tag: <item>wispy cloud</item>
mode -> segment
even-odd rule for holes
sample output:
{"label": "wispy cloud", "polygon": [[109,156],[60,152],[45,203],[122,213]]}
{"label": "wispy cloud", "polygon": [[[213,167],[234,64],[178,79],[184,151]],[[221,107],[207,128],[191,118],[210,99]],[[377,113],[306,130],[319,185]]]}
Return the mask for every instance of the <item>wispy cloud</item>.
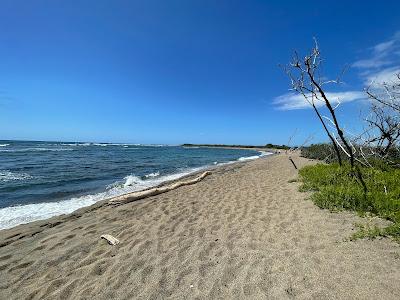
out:
{"label": "wispy cloud", "polygon": [[366,70],[371,71],[384,67],[391,66],[399,62],[400,56],[400,31],[393,35],[390,39],[380,43],[374,46],[369,49],[369,54],[367,58],[359,60],[353,63],[353,67]]}
{"label": "wispy cloud", "polygon": [[386,68],[382,70],[368,74],[365,79],[364,83],[366,86],[370,86],[373,88],[378,88],[380,87],[382,83],[388,83],[390,84],[396,82],[398,79],[397,74],[400,74],[400,66],[396,66],[394,67]]}
{"label": "wispy cloud", "polygon": [[[312,108],[309,102],[305,99],[303,95],[292,93],[288,93],[275,98],[273,102],[277,109],[282,110],[296,110],[301,109]],[[347,92],[326,93],[327,98],[334,103],[344,103],[367,98],[363,92],[353,91],[345,91]],[[318,108],[324,105],[324,102],[320,100],[316,100],[315,103]]]}
{"label": "wispy cloud", "polygon": [[374,58],[365,59],[356,61],[352,66],[357,68],[364,69],[378,68],[387,66],[392,64],[392,62],[386,59],[379,57],[372,57]]}
{"label": "wispy cloud", "polygon": [[376,45],[369,49],[368,57],[365,59],[357,61],[352,66],[361,70],[360,76],[363,80],[365,85],[377,88],[383,83],[389,83],[396,79],[395,75],[400,72],[400,31],[397,31],[391,38]]}
{"label": "wispy cloud", "polygon": [[[398,31],[389,39],[367,49],[366,57],[353,63],[352,66],[360,71],[358,75],[365,87],[369,86],[375,89],[379,89],[382,83],[390,83],[397,79],[395,75],[400,73],[400,31]],[[280,110],[291,110],[313,108],[302,95],[292,93],[288,93],[275,98],[273,102],[274,106]],[[343,103],[359,100],[367,98],[364,92],[358,91],[343,91],[345,92],[327,93],[328,99],[334,102],[339,101]],[[323,102],[317,101],[317,106],[323,106]]]}

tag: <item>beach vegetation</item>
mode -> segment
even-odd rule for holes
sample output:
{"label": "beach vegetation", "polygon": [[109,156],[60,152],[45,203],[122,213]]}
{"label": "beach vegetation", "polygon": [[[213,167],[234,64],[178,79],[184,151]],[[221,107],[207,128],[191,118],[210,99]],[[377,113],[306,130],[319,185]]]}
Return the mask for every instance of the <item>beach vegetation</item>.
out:
{"label": "beach vegetation", "polygon": [[270,149],[288,150],[290,149],[290,147],[286,145],[282,144],[282,145],[273,144],[269,143],[267,144],[263,147]]}
{"label": "beach vegetation", "polygon": [[362,215],[374,215],[388,220],[393,223],[385,228],[371,227],[362,227],[354,236],[354,238],[366,237],[389,236],[394,238],[400,242],[400,169],[386,166],[385,168],[373,167],[359,167],[361,173],[366,187],[366,193],[357,176],[351,176],[352,168],[350,164],[345,164],[341,166],[337,163],[330,164],[319,164],[302,168],[299,172],[301,184],[300,191],[314,191],[311,195],[311,199],[318,207],[335,211],[349,210],[354,211]]}
{"label": "beach vegetation", "polygon": [[[332,145],[328,143],[321,143],[317,144],[312,144],[301,148],[301,156],[309,159],[313,159],[325,162],[326,163],[333,163],[337,162]],[[389,167],[400,168],[400,147],[391,147],[386,154],[385,159],[381,159],[378,155],[370,155],[368,158],[368,164],[373,167],[376,167],[382,169]],[[365,153],[370,153],[380,151],[377,147],[370,146],[371,150],[364,146],[362,151]],[[362,155],[356,155],[357,159],[363,159]],[[346,157],[344,153],[341,153],[342,158],[344,161]]]}
{"label": "beach vegetation", "polygon": [[301,184],[300,191],[313,191],[310,197],[317,206],[333,211],[352,210],[363,216],[377,216],[390,221],[391,225],[384,227],[360,225],[356,234],[352,238],[388,236],[400,241],[400,90],[400,74],[396,75],[396,81],[375,83],[365,89],[365,99],[369,99],[370,106],[366,115],[360,119],[360,133],[356,134],[347,132],[337,117],[337,110],[341,104],[339,100],[331,98],[333,94],[326,91],[327,86],[341,83],[340,76],[334,80],[327,80],[321,71],[322,60],[317,40],[315,44],[308,55],[300,56],[295,51],[292,61],[284,68],[290,79],[292,90],[300,94],[313,110],[327,136],[329,143],[315,144],[305,147],[301,147],[301,156],[325,162],[311,166],[307,166],[299,171]]}

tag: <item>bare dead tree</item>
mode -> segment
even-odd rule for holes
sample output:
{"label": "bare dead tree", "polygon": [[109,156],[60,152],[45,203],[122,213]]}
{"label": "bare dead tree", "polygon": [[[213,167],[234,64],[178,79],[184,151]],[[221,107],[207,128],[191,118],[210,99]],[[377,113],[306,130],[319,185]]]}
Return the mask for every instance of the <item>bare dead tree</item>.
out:
{"label": "bare dead tree", "polygon": [[[311,135],[307,137],[300,146],[297,147],[293,146],[289,148],[286,152],[287,154],[288,152],[290,153],[296,150],[300,150],[314,138],[313,135]],[[298,169],[296,164],[291,156],[289,156],[288,159],[289,159],[296,170]],[[297,131],[297,129],[296,129],[292,136],[289,139],[288,147],[289,145],[290,147],[290,143],[293,138],[295,135]]]}
{"label": "bare dead tree", "polygon": [[372,104],[370,116],[365,119],[372,131],[377,133],[368,139],[369,144],[376,150],[379,157],[384,159],[388,156],[389,152],[392,148],[397,146],[400,138],[400,119],[398,115],[394,114],[391,108],[380,105]]}
{"label": "bare dead tree", "polygon": [[303,143],[298,146],[297,149],[301,150],[304,146],[310,143],[314,138],[314,134],[312,134],[308,136],[303,142]]}
{"label": "bare dead tree", "polygon": [[366,88],[366,92],[371,101],[371,108],[369,114],[365,119],[367,127],[360,136],[360,138],[363,142],[363,146],[365,150],[361,153],[365,155],[363,160],[367,161],[369,157],[377,158],[393,165],[393,161],[388,156],[395,151],[399,151],[400,133],[400,74],[396,74],[393,80],[386,82],[375,83],[373,82]]}
{"label": "bare dead tree", "polygon": [[[335,111],[340,106],[340,101],[334,106],[328,96],[324,89],[324,85],[329,84],[340,84],[340,77],[335,80],[324,81],[320,71],[322,60],[317,41],[315,39],[315,44],[311,52],[302,59],[300,59],[298,54],[295,52],[291,63],[284,68],[291,81],[292,89],[302,95],[307,102],[311,105],[328,137],[331,141],[334,148],[339,165],[342,165],[341,150],[344,152],[349,159],[351,166],[354,167],[355,161],[355,150],[350,141],[346,138],[343,130],[339,124]],[[319,106],[323,106],[329,111],[329,116],[322,115],[319,109]],[[334,130],[334,132],[330,132],[329,128],[331,123]],[[336,137],[335,132],[339,138],[339,142]]]}
{"label": "bare dead tree", "polygon": [[294,150],[295,146],[291,146],[291,144],[293,140],[297,134],[298,132],[298,128],[296,128],[293,132],[291,136],[290,136],[288,140],[287,145],[290,148],[286,150],[286,153],[291,152]]}
{"label": "bare dead tree", "polygon": [[387,82],[376,83],[372,82],[366,89],[366,92],[370,99],[382,105],[391,109],[395,112],[400,113],[400,73],[396,74],[396,75],[394,80]]}

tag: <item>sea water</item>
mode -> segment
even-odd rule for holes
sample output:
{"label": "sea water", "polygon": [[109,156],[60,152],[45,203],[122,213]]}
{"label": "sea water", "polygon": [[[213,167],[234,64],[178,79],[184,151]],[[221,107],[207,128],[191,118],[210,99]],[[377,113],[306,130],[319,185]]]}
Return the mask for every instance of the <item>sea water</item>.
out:
{"label": "sea water", "polygon": [[19,141],[0,141],[0,229],[9,228],[20,224],[51,217],[57,215],[70,213],[79,208],[93,204],[101,200],[158,185],[166,181],[176,179],[189,174],[212,166],[256,158],[268,154],[251,150],[211,148],[187,148],[179,146],[101,143],[75,143],[53,142]]}

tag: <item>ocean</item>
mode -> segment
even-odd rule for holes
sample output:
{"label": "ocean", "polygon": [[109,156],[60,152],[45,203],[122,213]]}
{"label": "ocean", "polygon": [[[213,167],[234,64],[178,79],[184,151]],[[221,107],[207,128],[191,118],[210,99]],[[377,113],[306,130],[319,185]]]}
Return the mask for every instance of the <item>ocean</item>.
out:
{"label": "ocean", "polygon": [[188,174],[217,165],[258,158],[269,153],[238,149],[204,148],[187,148],[179,146],[101,143],[79,143],[24,141],[0,141],[0,229],[10,228],[17,225],[58,215],[70,213],[79,208],[93,204],[101,200],[158,185],[166,181],[177,179]]}

